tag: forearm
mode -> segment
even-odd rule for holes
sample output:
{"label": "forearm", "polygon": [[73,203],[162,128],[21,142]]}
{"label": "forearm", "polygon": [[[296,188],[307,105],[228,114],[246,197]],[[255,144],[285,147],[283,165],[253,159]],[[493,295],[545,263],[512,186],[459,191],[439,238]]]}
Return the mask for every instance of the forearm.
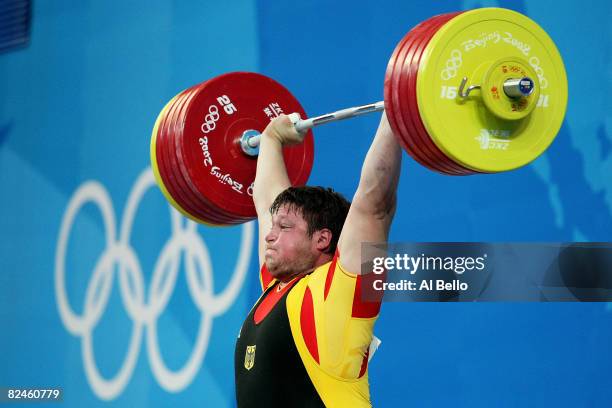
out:
{"label": "forearm", "polygon": [[400,171],[402,154],[401,148],[389,125],[384,113],[380,124],[363,164],[359,185],[353,202],[369,212],[384,215],[394,215],[396,201],[396,194]]}
{"label": "forearm", "polygon": [[260,140],[258,160],[257,159],[256,175],[253,190],[253,197],[256,209],[266,211],[270,206],[276,197],[280,193],[291,185],[288,176],[282,153],[282,147],[281,142],[276,138],[263,133]]}

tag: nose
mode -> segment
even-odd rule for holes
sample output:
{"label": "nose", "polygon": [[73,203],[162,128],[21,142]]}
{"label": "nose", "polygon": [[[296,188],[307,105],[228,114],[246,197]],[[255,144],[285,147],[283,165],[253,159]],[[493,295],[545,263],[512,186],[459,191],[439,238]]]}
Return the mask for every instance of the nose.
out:
{"label": "nose", "polygon": [[277,235],[274,228],[271,228],[269,232],[266,234],[265,238],[264,238],[267,243],[271,243],[275,241],[277,237]]}

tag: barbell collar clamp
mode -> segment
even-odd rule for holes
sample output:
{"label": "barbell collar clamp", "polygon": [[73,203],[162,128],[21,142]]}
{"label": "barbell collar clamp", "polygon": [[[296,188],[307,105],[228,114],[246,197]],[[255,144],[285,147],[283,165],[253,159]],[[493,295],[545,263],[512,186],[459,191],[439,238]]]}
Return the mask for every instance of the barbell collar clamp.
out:
{"label": "barbell collar clamp", "polygon": [[261,135],[257,130],[249,129],[244,131],[241,137],[240,141],[240,145],[244,153],[250,156],[257,156],[259,152],[259,142],[253,144],[253,142],[256,137],[258,141]]}
{"label": "barbell collar clamp", "polygon": [[535,89],[535,83],[531,78],[527,77],[520,78],[510,78],[504,81],[503,88],[506,95],[511,98],[516,99],[524,97],[527,97],[533,93]]}

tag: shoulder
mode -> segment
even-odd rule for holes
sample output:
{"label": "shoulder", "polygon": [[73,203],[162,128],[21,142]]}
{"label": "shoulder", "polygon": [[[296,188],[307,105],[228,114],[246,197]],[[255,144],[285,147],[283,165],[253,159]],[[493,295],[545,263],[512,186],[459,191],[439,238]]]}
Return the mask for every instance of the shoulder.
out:
{"label": "shoulder", "polygon": [[337,252],[330,261],[318,267],[310,274],[304,278],[304,284],[308,286],[314,294],[320,296],[324,299],[327,299],[333,286],[338,286],[337,281],[345,281],[345,285],[349,285],[344,289],[349,289],[350,286],[354,287],[356,275],[349,273],[341,264],[338,253]]}

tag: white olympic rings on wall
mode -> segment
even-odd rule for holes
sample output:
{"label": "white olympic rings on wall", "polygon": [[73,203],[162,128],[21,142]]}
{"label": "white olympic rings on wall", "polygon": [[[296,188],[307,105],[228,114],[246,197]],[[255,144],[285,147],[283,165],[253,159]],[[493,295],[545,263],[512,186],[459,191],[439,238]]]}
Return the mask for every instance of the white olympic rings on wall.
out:
{"label": "white olympic rings on wall", "polygon": [[[117,237],[115,214],[112,201],[104,186],[96,181],[89,181],[80,186],[71,198],[63,217],[57,244],[55,262],[55,289],[58,307],[62,322],[70,333],[81,338],[81,343],[84,367],[90,385],[97,397],[109,401],[120,395],[130,379],[138,358],[144,328],[150,366],[157,381],[167,391],[178,392],[190,384],[199,370],[208,346],[213,318],[224,313],[233,303],[242,287],[249,264],[254,234],[253,222],[243,225],[237,260],[231,280],[220,294],[213,294],[213,273],[207,246],[197,231],[195,223],[185,219],[174,209],[170,208],[172,233],[162,250],[155,264],[151,283],[147,293],[139,259],[130,243],[133,222],[139,205],[146,191],[156,185],[151,169],[147,168],[138,178],[130,193],[121,221],[121,228]],[[106,235],[105,247],[94,268],[86,290],[83,313],[79,315],[71,309],[66,291],[65,260],[69,237],[76,216],[86,203],[94,203],[101,212]],[[184,253],[186,278],[190,295],[201,314],[198,332],[193,349],[186,363],[177,371],[171,371],[164,362],[159,349],[157,333],[157,320],[170,300],[179,271],[181,253]],[[117,272],[121,298],[133,325],[129,346],[122,365],[114,377],[107,379],[102,376],[95,361],[92,339],[92,334],[107,307],[115,275],[115,265],[119,266]]]}

